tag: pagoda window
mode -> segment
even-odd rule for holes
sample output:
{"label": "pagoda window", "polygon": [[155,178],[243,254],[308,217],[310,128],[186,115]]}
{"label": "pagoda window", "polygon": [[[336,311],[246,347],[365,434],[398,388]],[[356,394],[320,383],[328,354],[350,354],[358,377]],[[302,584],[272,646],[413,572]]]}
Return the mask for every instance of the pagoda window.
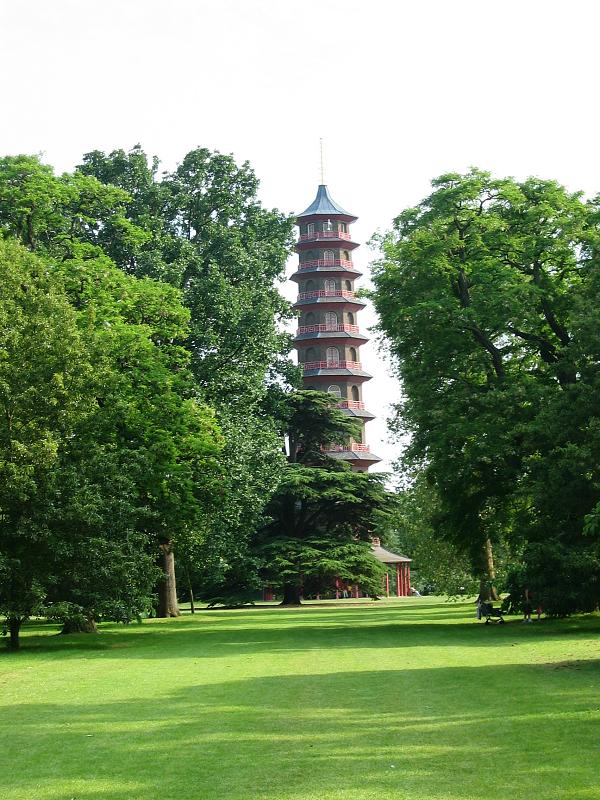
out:
{"label": "pagoda window", "polygon": [[325,291],[330,292],[335,292],[336,290],[336,284],[334,280],[326,280],[325,283]]}
{"label": "pagoda window", "polygon": [[307,226],[307,235],[313,235],[315,232],[315,224],[313,223],[308,223]]}
{"label": "pagoda window", "polygon": [[334,347],[328,347],[326,353],[326,360],[328,365],[331,364],[336,366],[339,365],[340,360],[340,356],[338,348]]}
{"label": "pagoda window", "polygon": [[333,222],[332,224],[331,220],[327,220],[326,223],[324,220],[323,225],[323,230],[326,231],[333,231],[334,229]]}
{"label": "pagoda window", "polygon": [[314,291],[315,287],[315,284],[313,280],[308,280],[305,286],[305,291],[310,292],[310,291]]}
{"label": "pagoda window", "polygon": [[355,362],[358,360],[357,357],[357,352],[355,348],[351,347],[349,351],[350,359],[350,360]]}
{"label": "pagoda window", "polygon": [[338,317],[336,312],[325,312],[325,322],[327,330],[337,330],[338,324]]}
{"label": "pagoda window", "polygon": [[314,313],[310,312],[305,315],[304,320],[304,325],[308,326],[316,324],[315,323],[315,317]]}
{"label": "pagoda window", "polygon": [[339,222],[339,230],[345,233],[349,232],[348,231],[348,227],[346,223],[345,222],[341,222],[340,224]]}
{"label": "pagoda window", "polygon": [[327,390],[328,393],[335,396],[339,398],[341,398],[341,389],[339,385],[330,385]]}
{"label": "pagoda window", "polygon": [[351,281],[347,280],[345,282],[345,289],[348,291],[352,291],[352,286]]}
{"label": "pagoda window", "polygon": [[330,264],[334,263],[335,259],[335,254],[333,250],[325,250],[323,254],[323,258],[325,262],[326,263]]}
{"label": "pagoda window", "polygon": [[357,386],[352,386],[351,388],[351,392],[352,400],[358,402],[360,398],[360,395],[359,390]]}
{"label": "pagoda window", "polygon": [[350,261],[350,256],[348,251],[346,250],[345,249],[342,253],[343,257],[346,261]]}
{"label": "pagoda window", "polygon": [[352,312],[348,312],[347,316],[348,320],[348,322],[350,325],[354,325],[355,324],[354,315]]}
{"label": "pagoda window", "polygon": [[308,348],[305,353],[305,362],[308,362],[316,360],[316,352],[314,348]]}

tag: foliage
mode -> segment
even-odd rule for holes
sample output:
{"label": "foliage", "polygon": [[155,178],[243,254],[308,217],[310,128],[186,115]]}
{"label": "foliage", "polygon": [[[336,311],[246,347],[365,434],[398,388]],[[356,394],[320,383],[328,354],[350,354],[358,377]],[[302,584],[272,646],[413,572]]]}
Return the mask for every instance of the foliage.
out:
{"label": "foliage", "polygon": [[436,536],[435,522],[439,504],[433,487],[420,480],[411,487],[399,492],[396,496],[392,511],[384,526],[378,532],[384,544],[395,552],[409,553],[412,560],[411,569],[411,585],[424,594],[435,594],[453,596],[478,593],[477,583],[473,576],[469,557],[453,543]]}
{"label": "foliage", "polygon": [[282,409],[280,417],[287,433],[288,463],[281,475],[279,484],[265,510],[263,523],[253,541],[252,553],[262,561],[261,575],[264,583],[283,588],[285,603],[299,603],[302,592],[320,593],[333,587],[336,577],[348,583],[359,584],[365,592],[376,596],[381,590],[384,567],[372,557],[370,537],[377,522],[386,512],[390,503],[390,497],[384,486],[384,476],[354,472],[345,464],[329,456],[322,449],[323,445],[343,443],[356,433],[356,423],[335,407],[335,400],[323,393],[306,389],[281,396]]}
{"label": "foliage", "polygon": [[561,617],[580,611],[594,611],[600,604],[600,549],[597,542],[579,543],[575,546],[569,546],[555,538],[548,538],[543,541],[530,543],[525,552],[524,565],[511,571],[508,577],[506,588],[509,594],[505,601],[505,607],[512,613],[522,612],[525,599],[524,588],[529,589],[535,607],[540,607],[545,615]]}
{"label": "foliage", "polygon": [[5,235],[18,237],[28,249],[60,259],[71,257],[74,249],[95,248],[98,253],[107,237],[112,237],[123,247],[139,247],[146,237],[142,230],[130,224],[123,214],[128,194],[118,187],[104,185],[94,177],[78,173],[55,176],[52,168],[33,156],[20,155],[0,158],[0,231]]}
{"label": "foliage", "polygon": [[86,155],[78,173],[127,190],[131,199],[126,205],[125,213],[130,224],[145,231],[145,238],[137,238],[127,251],[116,250],[110,233],[105,236],[105,249],[120,267],[139,276],[149,276],[176,286],[182,291],[185,305],[190,310],[191,344],[194,371],[208,398],[217,405],[254,402],[264,394],[265,373],[273,366],[288,341],[278,330],[277,323],[289,315],[290,309],[273,284],[281,279],[291,246],[292,222],[276,211],[264,210],[257,199],[258,182],[248,163],[238,167],[232,157],[200,149],[189,152],[175,171],[156,180],[157,160],[150,165],[139,145],[129,153],[119,150],[107,155],[96,150]]}
{"label": "foliage", "polygon": [[333,469],[338,465],[341,469],[344,465],[327,455],[323,448],[327,446],[349,441],[351,437],[357,437],[360,432],[360,425],[353,419],[340,412],[336,399],[327,393],[310,390],[299,390],[284,395],[285,411],[281,417],[288,444],[288,463],[299,463],[309,466],[321,466],[327,469]]}
{"label": "foliage", "polygon": [[186,366],[187,352],[173,342],[186,334],[186,315],[173,289],[123,275],[106,257],[66,259],[58,263],[34,256],[15,243],[0,242],[1,293],[0,298],[0,399],[3,421],[0,427],[0,564],[5,576],[0,591],[1,609],[16,627],[43,603],[68,603],[84,609],[89,618],[131,619],[145,611],[156,575],[152,542],[163,537],[198,529],[211,502],[217,475],[215,458],[219,450],[218,430],[210,410],[198,401]]}
{"label": "foliage", "polygon": [[492,179],[489,174],[473,170],[466,175],[446,174],[433,182],[434,192],[415,209],[408,209],[395,220],[393,231],[380,240],[383,256],[375,268],[375,302],[406,397],[397,410],[396,431],[412,436],[405,456],[412,469],[424,470],[441,502],[435,532],[469,550],[476,575],[491,569],[485,557],[490,542],[508,543],[517,552],[525,542],[555,538],[572,547],[580,540],[586,520],[600,499],[598,382],[599,378],[597,317],[599,278],[597,208],[553,182],[532,179],[522,182]]}
{"label": "foliage", "polygon": [[275,284],[284,278],[285,264],[292,246],[292,221],[277,211],[263,208],[257,198],[258,181],[248,163],[238,166],[232,157],[200,148],[187,154],[175,171],[158,176],[158,159],[150,162],[139,145],[128,152],[119,149],[107,155],[97,150],[87,154],[77,172],[126,191],[129,196],[124,212],[128,223],[145,234],[125,244],[107,232],[102,245],[123,270],[139,276],[149,276],[178,287],[190,316],[190,336],[186,343],[191,355],[191,367],[201,392],[215,409],[225,442],[221,458],[223,469],[219,507],[202,553],[195,551],[200,573],[211,584],[213,571],[224,561],[238,573],[247,557],[247,540],[277,482],[283,459],[277,419],[269,413],[269,390],[296,377],[285,357],[291,346],[289,335],[281,333],[280,323],[291,316],[290,306],[279,293]]}
{"label": "foliage", "polygon": [[322,590],[332,586],[336,576],[349,583],[358,583],[368,594],[380,594],[384,567],[372,557],[370,539],[375,515],[385,509],[387,498],[382,476],[353,472],[349,470],[333,471],[290,463],[273,498],[266,509],[268,522],[256,537],[256,552],[264,557],[264,580],[276,586],[303,586],[308,580]]}
{"label": "foliage", "polygon": [[[153,343],[191,369],[195,383],[186,382],[185,395],[195,402],[200,397],[214,406],[224,441],[220,456],[221,470],[218,484],[204,494],[203,519],[184,524],[182,519],[197,506],[165,487],[153,487],[149,494],[165,510],[162,522],[153,511],[148,523],[161,538],[177,530],[177,549],[189,565],[192,552],[206,578],[226,556],[230,563],[244,563],[247,538],[276,484],[283,459],[276,423],[268,412],[269,387],[294,376],[283,356],[289,348],[289,337],[281,333],[278,323],[290,314],[290,308],[274,285],[281,278],[291,243],[291,221],[278,212],[263,209],[257,199],[258,182],[248,164],[238,167],[231,157],[201,149],[191,151],[171,174],[158,175],[158,159],[149,160],[138,145],[129,152],[89,153],[75,173],[58,176],[35,157],[21,156],[0,159],[0,229],[21,238],[26,246],[62,264],[66,283],[75,302],[84,302],[99,291],[116,292],[137,324],[145,324],[147,315],[154,326],[163,326],[153,333]],[[180,319],[174,319],[172,299],[182,297],[187,313],[179,306]],[[93,273],[98,269],[112,286],[102,288]],[[155,441],[156,453],[163,452],[167,461],[170,451]],[[211,483],[211,470],[199,482],[201,487]],[[125,274],[120,277],[111,265],[115,262]],[[174,479],[181,483],[182,475],[173,472]]]}

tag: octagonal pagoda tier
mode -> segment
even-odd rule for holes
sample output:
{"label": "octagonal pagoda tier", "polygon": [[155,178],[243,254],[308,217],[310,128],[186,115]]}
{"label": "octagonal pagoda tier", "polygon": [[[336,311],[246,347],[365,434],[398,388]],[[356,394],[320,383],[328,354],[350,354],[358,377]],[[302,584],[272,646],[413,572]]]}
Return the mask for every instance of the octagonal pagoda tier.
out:
{"label": "octagonal pagoda tier", "polygon": [[350,339],[356,344],[361,345],[367,342],[368,338],[358,331],[358,326],[340,324],[335,328],[329,327],[325,324],[315,324],[304,326],[298,326],[297,332],[294,341],[297,346],[303,342],[326,342],[330,345],[338,346],[343,345]]}
{"label": "octagonal pagoda tier", "polygon": [[352,261],[346,262],[345,258],[332,261],[327,261],[317,258],[299,262],[297,271],[290,276],[290,280],[300,283],[311,278],[328,277],[343,279],[355,280],[361,277],[362,273],[357,269],[353,268]]}
{"label": "octagonal pagoda tier", "polygon": [[338,406],[344,413],[362,423],[360,437],[343,445],[334,446],[327,450],[333,457],[349,462],[355,470],[364,471],[381,459],[371,452],[365,438],[365,423],[375,416],[365,408],[362,395],[363,385],[373,377],[363,369],[360,359],[360,348],[369,338],[360,332],[357,315],[367,304],[355,294],[355,281],[362,275],[352,261],[352,253],[359,245],[352,238],[350,226],[358,218],[338,205],[331,197],[326,186],[320,185],[314,202],[295,219],[300,231],[296,249],[299,255],[298,267],[292,278],[298,285],[298,297],[294,306],[299,313],[298,327],[294,342],[303,371],[303,381],[305,388],[328,392],[338,398]]}
{"label": "octagonal pagoda tier", "polygon": [[364,308],[367,304],[361,299],[356,297],[353,291],[337,290],[317,289],[299,293],[293,308],[306,308],[306,306],[316,304],[327,308],[327,306],[354,309],[358,310]]}
{"label": "octagonal pagoda tier", "polygon": [[370,466],[381,461],[381,458],[370,452],[368,445],[364,445],[364,449],[358,450],[353,447],[347,448],[343,446],[327,448],[325,451],[335,458],[348,462],[354,468],[358,471],[367,471]]}

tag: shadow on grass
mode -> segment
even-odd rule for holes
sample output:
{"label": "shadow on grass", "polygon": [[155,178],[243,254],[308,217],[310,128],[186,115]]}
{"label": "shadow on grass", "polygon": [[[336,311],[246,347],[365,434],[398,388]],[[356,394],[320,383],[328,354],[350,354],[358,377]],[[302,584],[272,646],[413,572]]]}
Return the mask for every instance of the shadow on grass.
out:
{"label": "shadow on grass", "polygon": [[[42,797],[48,800],[133,800],[226,799],[325,800],[329,798],[429,798],[452,800],[493,796],[497,800],[534,797],[538,800],[596,797],[598,770],[593,751],[598,734],[598,684],[600,660],[580,661],[578,671],[545,669],[543,665],[469,666],[326,673],[295,674],[204,682],[201,670],[190,672],[187,686],[162,692],[160,697],[84,704],[31,703],[5,710],[0,716],[0,735],[7,764],[19,765],[25,752],[28,762],[17,774],[2,770],[0,780],[5,792],[20,786],[23,792],[9,797]],[[597,687],[592,699],[590,685]]]}
{"label": "shadow on grass", "polygon": [[522,643],[540,643],[551,640],[574,641],[591,634],[600,634],[600,618],[596,616],[577,617],[566,620],[545,620],[524,627],[517,618],[504,625],[487,625],[463,614],[455,618],[439,612],[441,623],[431,622],[431,614],[424,622],[422,614],[400,615],[396,610],[383,609],[373,612],[361,610],[323,613],[322,617],[256,614],[248,611],[202,614],[171,620],[151,620],[126,627],[111,625],[102,628],[98,635],[35,635],[40,626],[31,625],[31,634],[23,637],[23,649],[18,653],[2,652],[3,658],[14,659],[30,656],[34,665],[36,655],[49,655],[57,659],[110,655],[111,659],[129,660],[209,659],[239,652],[248,655],[288,653],[306,653],[333,648],[341,652],[380,649],[429,648],[498,647]]}

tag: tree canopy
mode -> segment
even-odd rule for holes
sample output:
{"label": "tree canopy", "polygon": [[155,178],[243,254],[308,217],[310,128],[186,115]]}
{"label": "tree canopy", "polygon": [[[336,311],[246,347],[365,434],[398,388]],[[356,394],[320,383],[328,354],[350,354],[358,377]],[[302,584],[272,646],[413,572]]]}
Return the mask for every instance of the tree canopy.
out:
{"label": "tree canopy", "polygon": [[[476,572],[493,577],[490,544],[509,536],[517,549],[533,542],[555,543],[564,553],[596,548],[598,543],[584,536],[585,522],[600,500],[597,448],[598,392],[597,326],[598,284],[598,212],[596,202],[587,202],[552,181],[495,179],[487,173],[474,170],[465,175],[447,174],[433,181],[434,194],[396,218],[392,231],[380,239],[382,257],[375,267],[375,305],[406,396],[397,410],[396,430],[411,434],[405,457],[413,469],[424,470],[439,496],[440,511],[436,530],[470,552]],[[546,600],[550,609],[553,577],[547,573]]]}
{"label": "tree canopy", "polygon": [[105,228],[104,248],[124,271],[158,279],[179,289],[190,316],[190,334],[185,344],[191,354],[191,367],[202,395],[214,407],[224,439],[222,495],[211,533],[195,560],[204,563],[204,577],[220,569],[225,555],[229,566],[248,559],[246,543],[278,481],[283,459],[277,414],[270,413],[269,390],[298,379],[287,357],[292,342],[280,324],[291,316],[291,308],[276,287],[284,278],[286,261],[292,247],[292,220],[276,210],[265,209],[258,200],[258,181],[248,162],[238,166],[231,156],[199,148],[188,153],[174,171],[158,174],[158,159],[150,160],[138,145],[128,152],[119,149],[108,154],[96,151],[86,154],[77,173],[129,193],[123,210],[128,224],[144,234],[124,241]]}
{"label": "tree canopy", "polygon": [[[26,247],[60,269],[66,290],[76,309],[89,308],[89,314],[107,314],[105,306],[117,304],[129,323],[151,326],[151,344],[172,361],[170,380],[178,383],[178,391],[197,408],[213,406],[219,429],[219,484],[213,484],[210,469],[198,485],[212,485],[211,493],[203,490],[202,519],[185,525],[179,520],[197,506],[194,485],[179,469],[168,473],[177,484],[191,492],[188,505],[165,484],[148,490],[164,513],[162,523],[152,511],[152,525],[163,552],[171,599],[164,597],[160,613],[176,613],[172,531],[178,530],[176,546],[183,555],[205,565],[205,573],[216,570],[226,552],[230,562],[244,559],[248,535],[257,524],[266,501],[276,485],[283,458],[277,420],[268,412],[270,388],[295,377],[286,356],[290,342],[278,325],[291,311],[277,290],[291,244],[291,221],[276,211],[264,210],[257,198],[258,181],[247,163],[239,167],[231,157],[201,149],[193,150],[172,173],[158,174],[158,159],[149,160],[139,146],[129,151],[89,152],[76,172],[58,175],[34,156],[0,158],[0,231],[21,240]],[[133,336],[130,343],[142,359],[136,372],[124,355],[119,367],[137,375],[136,391],[153,398],[158,407],[140,409],[140,419],[155,411],[169,417],[173,410],[156,391],[165,375],[153,375],[148,355]],[[159,425],[153,430],[155,454],[162,454],[166,467],[174,446],[170,429],[160,442]],[[102,320],[106,330],[126,337],[130,333],[109,316]]]}
{"label": "tree canopy", "polygon": [[186,336],[188,315],[173,288],[122,274],[102,253],[83,259],[76,247],[71,259],[56,260],[30,253],[17,243],[0,240],[0,400],[3,421],[0,427],[0,569],[1,573],[0,608],[8,619],[14,647],[18,642],[18,627],[27,616],[43,607],[93,620],[103,616],[126,621],[148,609],[150,593],[159,577],[154,566],[158,542],[199,529],[213,503],[219,475],[217,457],[222,445],[213,413],[197,396],[186,350],[175,342]]}
{"label": "tree canopy", "polygon": [[288,460],[277,488],[266,507],[263,521],[254,538],[252,549],[264,583],[282,590],[284,604],[299,604],[303,592],[318,594],[331,589],[337,579],[360,586],[375,597],[381,590],[384,568],[374,559],[371,549],[371,535],[379,519],[384,516],[390,505],[390,497],[385,488],[385,476],[354,472],[344,463],[328,455],[323,449],[324,445],[345,443],[357,432],[356,423],[337,408],[335,398],[320,392],[305,390],[286,394],[283,398],[287,411],[282,415],[287,442]]}

